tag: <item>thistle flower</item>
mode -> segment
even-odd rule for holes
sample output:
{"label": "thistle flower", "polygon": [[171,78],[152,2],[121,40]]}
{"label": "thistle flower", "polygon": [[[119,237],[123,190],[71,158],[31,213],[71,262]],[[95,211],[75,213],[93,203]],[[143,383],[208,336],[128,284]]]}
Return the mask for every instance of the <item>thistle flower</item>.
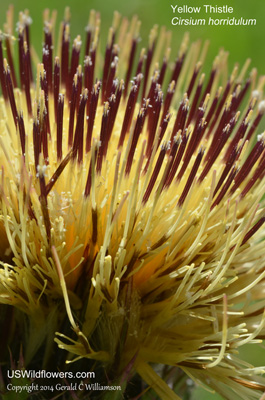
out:
{"label": "thistle flower", "polygon": [[[139,21],[134,17],[130,23],[116,13],[108,36],[104,59],[98,52],[100,16],[92,10],[86,32],[83,63],[81,37],[75,38],[71,49],[68,8],[61,26],[57,55],[54,48],[55,14],[44,11],[44,39],[42,62],[37,64],[37,79],[33,78],[35,53],[30,44],[30,18],[28,12],[20,13],[16,40],[12,35],[12,7],[4,31],[0,36],[1,128],[0,140],[1,178],[0,228],[1,240],[0,300],[2,309],[2,326],[9,335],[2,335],[4,360],[8,344],[15,354],[22,345],[26,367],[51,368],[56,361],[60,369],[74,368],[78,361],[84,370],[95,370],[100,381],[121,383],[127,399],[140,394],[147,387],[152,387],[160,399],[178,399],[181,394],[177,385],[179,377],[185,374],[196,382],[214,389],[227,399],[258,399],[265,390],[264,368],[255,368],[238,358],[238,349],[246,343],[258,343],[264,338],[265,264],[262,226],[264,222],[265,136],[259,125],[265,110],[262,94],[265,77],[258,78],[254,68],[247,77],[249,61],[240,70],[237,64],[227,79],[227,53],[220,51],[214,62],[208,80],[201,71],[207,47],[197,42],[188,47],[188,35],[184,37],[175,61],[170,61],[170,33],[155,27],[150,32],[148,49],[139,49]],[[137,373],[147,386],[126,387]],[[19,78],[14,67],[13,50],[14,40],[18,48]],[[79,398],[91,395],[79,392]]]}

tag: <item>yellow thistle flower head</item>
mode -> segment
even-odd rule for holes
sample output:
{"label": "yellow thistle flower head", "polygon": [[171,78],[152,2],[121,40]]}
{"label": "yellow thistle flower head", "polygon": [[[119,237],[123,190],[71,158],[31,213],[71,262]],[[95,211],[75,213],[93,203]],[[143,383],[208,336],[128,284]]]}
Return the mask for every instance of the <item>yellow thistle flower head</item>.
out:
{"label": "yellow thistle flower head", "polygon": [[[259,399],[265,389],[264,368],[252,368],[237,357],[238,349],[245,344],[260,342],[265,333],[265,264],[262,226],[264,222],[265,137],[259,126],[265,110],[265,103],[262,97],[264,78],[258,78],[255,68],[249,73],[249,61],[240,69],[237,65],[227,78],[227,54],[222,50],[215,59],[208,78],[202,73],[207,44],[201,48],[198,42],[189,46],[186,34],[177,55],[171,59],[169,47],[170,34],[156,26],[151,30],[147,49],[139,49],[139,21],[134,17],[130,23],[116,12],[108,37],[104,57],[98,51],[100,15],[91,10],[84,47],[80,36],[71,41],[68,9],[61,24],[58,47],[54,38],[55,16],[45,12],[43,52],[35,72],[34,59],[39,59],[30,43],[30,18],[28,12],[20,13],[16,39],[12,31],[12,8],[5,29],[0,36],[0,80],[2,91],[0,102],[0,234],[0,301],[3,312],[2,323],[10,335],[2,342],[16,353],[22,344],[26,367],[50,368],[55,361],[61,370],[81,365],[83,369],[96,371],[102,382],[128,382],[136,374],[163,399],[178,399],[177,378],[185,374],[201,385],[205,384],[220,393],[224,398]],[[13,47],[18,49],[19,77],[14,66]],[[129,398],[132,388],[124,386],[124,394]],[[166,376],[171,376],[169,386]]]}

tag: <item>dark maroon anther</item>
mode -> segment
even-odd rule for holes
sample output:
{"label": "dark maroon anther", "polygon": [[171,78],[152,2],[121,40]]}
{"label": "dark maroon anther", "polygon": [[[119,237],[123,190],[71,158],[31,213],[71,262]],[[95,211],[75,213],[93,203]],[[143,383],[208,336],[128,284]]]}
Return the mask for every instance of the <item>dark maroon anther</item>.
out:
{"label": "dark maroon anther", "polygon": [[90,26],[87,26],[86,30],[87,34],[86,32],[86,38],[85,53],[85,57],[89,55],[90,51],[90,47],[92,38],[92,29],[91,31]]}
{"label": "dark maroon anther", "polygon": [[25,137],[26,139],[25,130],[24,121],[22,113],[21,112],[18,118],[18,123],[20,138],[21,147],[22,151],[22,155],[25,160]]}
{"label": "dark maroon anther", "polygon": [[243,239],[241,246],[242,246],[257,232],[264,223],[265,221],[265,217],[262,217],[247,233]]}
{"label": "dark maroon anther", "polygon": [[2,44],[2,37],[0,34],[0,80],[2,92],[3,96],[6,102],[8,99],[8,95],[5,78],[4,67],[3,53]]}
{"label": "dark maroon anther", "polygon": [[106,127],[104,141],[101,146],[102,146],[102,154],[103,158],[105,158],[107,154],[108,144],[111,136],[112,130],[113,125],[112,125],[115,112],[115,107],[116,97],[114,94],[109,98],[108,107],[108,123]]}
{"label": "dark maroon anther", "polygon": [[82,91],[82,87],[83,75],[81,66],[79,66],[77,70],[77,94],[76,111],[77,115],[78,113],[79,107],[82,95],[81,96]]}
{"label": "dark maroon anther", "polygon": [[107,135],[109,116],[109,108],[108,103],[105,103],[102,118],[100,136],[100,145],[97,160],[97,165],[96,169],[97,173],[100,173],[102,168],[103,156],[105,151],[105,147],[107,144]]}
{"label": "dark maroon anther", "polygon": [[203,104],[206,97],[209,92],[210,95],[212,87],[214,80],[215,77],[217,72],[217,68],[214,66],[213,66],[209,79],[209,80],[201,98],[200,105],[201,108]]}
{"label": "dark maroon anther", "polygon": [[195,160],[192,168],[188,178],[186,184],[180,197],[178,202],[178,206],[181,207],[183,204],[186,198],[194,180],[204,154],[204,150],[202,149],[200,149]]}
{"label": "dark maroon anther", "polygon": [[258,114],[255,119],[252,123],[250,127],[249,131],[246,138],[246,141],[250,141],[260,122],[264,114],[264,110],[262,109],[260,110],[259,110]]}
{"label": "dark maroon anther", "polygon": [[62,142],[63,124],[64,104],[64,95],[62,94],[60,94],[58,98],[57,105],[57,150],[57,161],[59,161],[61,160],[63,156],[62,151]]}
{"label": "dark maroon anther", "polygon": [[59,178],[63,171],[66,166],[72,158],[72,150],[71,150],[60,163],[56,170],[50,179],[46,186],[46,190],[47,196]]}
{"label": "dark maroon anther", "polygon": [[24,63],[25,59],[24,54],[24,31],[20,26],[19,30],[18,39],[19,59],[19,68],[20,82],[20,86],[23,91],[25,87],[25,68]]}
{"label": "dark maroon anther", "polygon": [[30,31],[29,26],[30,28],[31,20],[30,18],[27,14],[27,18],[25,20],[25,36],[28,49],[29,55],[29,59],[28,66],[29,70],[30,82],[33,82],[33,72],[31,58],[30,49],[31,49],[30,45],[31,47],[30,35]]}
{"label": "dark maroon anther", "polygon": [[207,154],[208,158],[206,162],[205,166],[199,178],[199,183],[201,183],[204,179],[208,173],[221,151],[228,139],[231,133],[231,126],[228,124],[223,130],[222,132],[214,143],[211,154],[209,154],[209,149]]}
{"label": "dark maroon anther", "polygon": [[32,107],[30,90],[31,88],[30,66],[30,56],[29,49],[27,46],[26,41],[24,44],[24,83],[26,98],[28,113],[30,117],[32,114]]}
{"label": "dark maroon anther", "polygon": [[[219,88],[212,103],[208,112],[205,119],[206,119],[207,125],[210,126],[210,123],[214,115],[220,115],[216,113],[215,112],[220,96],[221,92],[220,88]],[[208,139],[210,137],[211,131],[209,128],[206,135],[206,139]]]}
{"label": "dark maroon anther", "polygon": [[[160,132],[158,140],[158,146],[159,146],[163,138],[165,133],[168,126],[169,121],[170,121],[172,114],[168,114],[165,118],[165,119],[161,121],[160,128]],[[173,139],[174,138],[169,139],[172,141]]]}
{"label": "dark maroon anther", "polygon": [[155,137],[161,109],[163,100],[163,95],[162,91],[159,91],[155,100],[153,103],[152,107],[149,108],[148,112],[149,116],[148,125],[148,140],[147,144],[146,153],[147,157],[149,157],[151,153]]}
{"label": "dark maroon anther", "polygon": [[37,223],[37,219],[32,208],[32,204],[30,200],[28,206],[28,213],[31,220],[32,220],[34,219]]}
{"label": "dark maroon anther", "polygon": [[88,197],[90,193],[91,187],[91,178],[92,180],[91,173],[92,173],[91,171],[92,167],[91,169],[91,162],[90,165],[88,174],[84,193],[85,197]]}
{"label": "dark maroon anther", "polygon": [[17,127],[18,120],[18,116],[17,109],[14,96],[13,86],[11,78],[9,66],[4,67],[4,73],[6,84],[8,96],[11,108],[14,121],[14,122]]}
{"label": "dark maroon anther", "polygon": [[165,100],[163,106],[163,110],[162,114],[161,121],[163,121],[167,115],[168,115],[172,100],[173,96],[175,92],[175,82],[173,81],[169,84],[168,88],[167,93],[165,97]]}
{"label": "dark maroon anther", "polygon": [[118,62],[118,57],[115,57],[112,63],[111,64],[109,73],[108,78],[106,84],[105,92],[103,98],[104,96],[104,100],[102,101],[108,101],[110,96],[115,93],[110,92],[113,86],[113,82],[115,78]]}
{"label": "dark maroon anther", "polygon": [[180,130],[184,131],[185,124],[189,108],[188,105],[188,100],[185,95],[184,97],[180,104],[172,132],[171,138],[173,138],[177,133]]}
{"label": "dark maroon anther", "polygon": [[114,79],[112,82],[112,83],[110,91],[110,96],[108,98],[108,102],[109,100],[114,94],[115,97],[117,90],[117,86],[118,88],[119,83],[118,79]]}
{"label": "dark maroon anther", "polygon": [[261,138],[261,140],[258,140],[251,152],[242,166],[239,171],[235,178],[235,183],[231,190],[231,193],[235,193],[234,192],[246,178],[249,174],[260,156],[264,150],[265,146],[264,147],[264,142]]}
{"label": "dark maroon anther", "polygon": [[48,144],[48,119],[46,107],[45,108],[42,115],[40,115],[40,139],[41,139],[43,155],[45,163],[47,166],[49,163]]}
{"label": "dark maroon anther", "polygon": [[142,131],[146,115],[147,109],[145,108],[147,107],[143,108],[139,111],[134,129],[133,136],[129,152],[125,169],[125,175],[129,175],[131,170],[134,155],[139,137]]}
{"label": "dark maroon anther", "polygon": [[229,158],[226,163],[225,167],[220,178],[219,179],[214,191],[213,197],[215,197],[216,194],[219,190],[223,183],[227,177],[232,167],[238,158],[241,152],[242,148],[242,145],[239,149],[235,148],[234,147],[231,153],[230,152]]}
{"label": "dark maroon anther", "polygon": [[158,83],[161,86],[161,88],[164,82],[165,75],[168,63],[168,58],[166,57],[164,57],[161,69],[159,74]]}
{"label": "dark maroon anther", "polygon": [[[187,143],[189,138],[189,136],[187,133],[187,131],[184,131],[184,133],[180,139],[181,140],[179,148],[172,167],[170,173],[169,177],[166,183],[166,186],[169,186],[173,179],[176,173],[181,161],[186,148]],[[178,181],[178,177],[177,175],[176,181]]]}
{"label": "dark maroon anther", "polygon": [[35,167],[36,173],[39,163],[39,157],[41,150],[41,145],[40,130],[39,121],[36,119],[34,119],[33,124],[33,141],[34,155]]}
{"label": "dark maroon anther", "polygon": [[227,161],[231,152],[233,148],[236,148],[239,142],[244,136],[247,129],[249,125],[248,120],[248,115],[246,115],[239,127],[233,138],[227,148],[226,152],[224,156],[224,160]]}
{"label": "dark maroon anther", "polygon": [[[225,91],[224,92],[219,103],[216,111],[214,115],[214,119],[210,125],[208,121],[208,124],[209,127],[207,137],[209,137],[219,117],[225,103],[227,99],[227,97],[231,87],[231,80],[229,79],[226,85]],[[223,112],[223,116],[225,113],[224,124],[226,120],[226,118],[227,114],[228,116],[228,111],[226,107],[224,111]],[[219,125],[220,127],[220,124]]]}
{"label": "dark maroon anther", "polygon": [[77,75],[75,80],[74,78],[74,80],[72,85],[72,89],[71,100],[69,101],[70,105],[69,125],[68,136],[68,146],[69,148],[72,147],[73,142],[74,124],[75,114],[77,98]]}
{"label": "dark maroon anther", "polygon": [[86,56],[84,62],[84,87],[88,89],[89,90],[91,88],[92,84],[90,73],[90,69],[92,65],[91,58],[90,56]]}
{"label": "dark maroon anther", "polygon": [[65,23],[64,29],[62,42],[61,53],[61,66],[62,70],[61,77],[61,82],[64,86],[66,89],[68,85],[68,79],[69,71],[68,73],[69,59],[69,47],[70,43],[69,32],[69,25]]}
{"label": "dark maroon anther", "polygon": [[[87,197],[88,197],[90,193],[92,181],[92,153],[91,156],[89,171],[88,173],[86,185],[84,194],[86,198]],[[95,146],[94,151],[94,158],[96,164],[96,162],[98,153],[98,149],[97,146]]]}
{"label": "dark maroon anther", "polygon": [[149,46],[146,60],[144,74],[144,79],[143,86],[142,97],[143,99],[146,95],[147,84],[150,70],[151,64],[153,58],[155,46],[155,41],[154,39],[153,43]]}
{"label": "dark maroon anther", "polygon": [[[218,124],[214,133],[212,142],[214,142],[217,137],[219,136],[220,132],[224,129],[228,122],[226,121],[229,121],[228,118],[231,113],[231,101],[230,104],[226,104],[226,105],[221,116],[221,118]],[[232,125],[234,126],[237,121],[235,120],[235,116],[233,116],[229,123],[231,124],[231,121],[235,121],[236,122]],[[208,151],[209,154],[212,154],[210,153],[212,152]]]}
{"label": "dark maroon anther", "polygon": [[60,66],[59,57],[57,57],[55,58],[54,69],[54,82],[53,86],[54,94],[54,115],[56,123],[57,123],[57,107],[59,98],[60,84]]}
{"label": "dark maroon anther", "polygon": [[186,125],[188,127],[194,117],[196,116],[197,106],[200,98],[203,85],[203,79],[204,75],[202,75],[201,79],[200,79],[191,105],[189,112],[188,119]]}
{"label": "dark maroon anther", "polygon": [[137,75],[142,74],[142,70],[143,64],[145,57],[145,49],[142,49],[139,60],[137,66],[135,76],[139,76]]}
{"label": "dark maroon anther", "polygon": [[44,42],[45,54],[45,58],[43,58],[44,69],[45,69],[47,77],[48,88],[49,92],[52,92],[53,88],[53,82],[52,78],[53,68],[53,49],[52,38],[51,27],[50,23],[46,23],[46,25],[44,28],[45,35]]}
{"label": "dark maroon anther", "polygon": [[240,106],[250,86],[252,80],[251,79],[250,77],[246,82],[243,88],[239,93],[239,95],[237,97],[235,105],[235,109],[238,109]]}
{"label": "dark maroon anther", "polygon": [[91,67],[90,72],[91,76],[90,78],[92,82],[92,86],[94,82],[94,73],[96,62],[96,55],[97,47],[96,47],[92,49],[90,53],[91,63]]}
{"label": "dark maroon anther", "polygon": [[90,56],[86,56],[84,63],[84,88],[88,89],[87,111],[87,115],[89,112],[89,107],[92,93],[93,87],[93,67],[92,63],[91,58]]}
{"label": "dark maroon anther", "polygon": [[175,139],[171,148],[169,156],[170,160],[170,165],[167,172],[163,186],[163,189],[169,187],[173,179],[175,174],[173,170],[174,163],[177,152],[179,148],[180,142],[181,144],[181,140],[179,137],[176,141]]}
{"label": "dark maroon anther", "polygon": [[119,47],[116,43],[113,47],[111,57],[111,63],[116,59],[114,58],[118,58],[120,49],[119,48]]}
{"label": "dark maroon anther", "polygon": [[160,171],[165,155],[167,150],[165,144],[161,149],[154,169],[151,177],[146,190],[144,194],[142,202],[144,203],[142,204],[146,204],[150,196],[156,181]]}
{"label": "dark maroon anther", "polygon": [[160,85],[157,84],[158,78],[159,76],[158,71],[155,71],[151,79],[151,83],[149,91],[147,97],[146,95],[146,99],[150,99],[150,103],[153,107],[153,105],[155,101],[159,90],[161,90]]}
{"label": "dark maroon anther", "polygon": [[211,209],[212,209],[221,202],[228,190],[233,181],[234,178],[237,172],[237,169],[234,165],[230,173],[220,191],[220,192],[217,197],[214,201],[212,205],[211,204]]}
{"label": "dark maroon anther", "polygon": [[131,49],[128,64],[126,76],[125,80],[124,97],[125,99],[127,96],[128,88],[131,77],[133,65],[134,60],[138,41],[135,37],[132,41]]}
{"label": "dark maroon anther", "polygon": [[81,46],[81,39],[79,35],[74,41],[73,48],[72,47],[71,65],[68,80],[68,97],[70,98],[71,91],[72,89],[72,85],[75,74],[76,74],[79,63],[79,59]]}
{"label": "dark maroon anther", "polygon": [[194,154],[198,147],[202,139],[206,126],[204,119],[201,119],[197,126],[196,124],[195,126],[191,136],[184,158],[183,165],[179,174],[180,175],[179,179],[182,177],[186,169],[193,154]]}
{"label": "dark maroon anther", "polygon": [[263,173],[264,173],[265,163],[265,152],[264,150],[260,158],[260,161],[256,169],[253,174],[253,175],[250,179],[241,193],[240,197],[242,198],[240,199],[244,198],[251,188],[252,188],[259,178],[261,178]]}
{"label": "dark maroon anther", "polygon": [[7,58],[9,66],[12,79],[13,85],[14,88],[18,87],[15,70],[14,66],[14,62],[12,54],[10,41],[12,40],[9,35],[8,33],[6,36],[5,45],[6,43],[6,50]]}
{"label": "dark maroon anther", "polygon": [[97,209],[93,209],[92,207],[92,243],[95,244],[96,244],[98,235],[98,230],[97,226],[98,216]]}
{"label": "dark maroon anther", "polygon": [[85,110],[87,99],[87,89],[85,89],[85,90],[80,101],[80,103],[77,118],[74,141],[73,146],[73,158],[77,158],[78,163],[81,164],[83,161],[83,153],[84,131],[84,120]]}
{"label": "dark maroon anther", "polygon": [[[109,136],[111,136],[117,114],[121,99],[122,93],[124,89],[123,81],[121,82],[120,82],[119,86],[116,92],[116,96],[112,95],[112,96],[110,99],[110,110],[109,129],[108,127],[109,132]],[[116,87],[118,84],[118,82],[116,82]]]}
{"label": "dark maroon anther", "polygon": [[90,152],[91,147],[91,143],[92,135],[94,124],[97,107],[101,83],[99,82],[94,85],[94,86],[91,97],[87,122],[87,127],[86,146],[86,153]]}
{"label": "dark maroon anther", "polygon": [[199,62],[195,67],[192,77],[190,81],[189,86],[187,91],[187,95],[189,99],[194,88],[196,79],[200,70],[201,66],[201,65]]}
{"label": "dark maroon anther", "polygon": [[[191,151],[192,149],[194,140],[192,140],[192,137],[194,137],[194,131],[191,137],[184,157],[182,166],[178,174],[176,179],[179,181],[181,180],[188,166],[192,156],[193,152]],[[188,156],[187,154],[188,151]],[[195,134],[196,136],[196,133]]]}
{"label": "dark maroon anther", "polygon": [[240,86],[238,83],[235,87],[233,92],[231,96],[231,101],[229,109],[229,114],[228,114],[226,122],[228,122],[228,119],[234,116],[238,108],[237,106],[239,94],[240,92]]}
{"label": "dark maroon anther", "polygon": [[38,174],[40,186],[40,201],[43,217],[43,219],[47,235],[48,241],[50,240],[51,232],[51,226],[49,214],[47,196],[45,180],[45,176],[40,167],[38,169]]}
{"label": "dark maroon anther", "polygon": [[104,65],[103,69],[102,86],[102,103],[104,102],[106,87],[109,74],[109,72],[112,60],[111,61],[113,48],[114,43],[115,33],[112,27],[109,31],[109,36],[108,41],[105,52]]}
{"label": "dark maroon anther", "polygon": [[234,116],[230,121],[228,125],[223,122],[227,119],[226,118],[229,113],[229,107],[226,107],[222,115],[221,119],[213,136],[211,144],[208,149],[208,150],[204,159],[204,164],[206,164],[213,155],[215,151],[216,147],[219,143],[224,131],[229,124],[229,129],[230,135],[233,130],[237,121],[237,116]]}
{"label": "dark maroon anther", "polygon": [[45,105],[46,110],[45,115],[45,121],[47,132],[50,136],[51,131],[50,127],[49,108],[49,104],[48,87],[46,71],[43,71],[43,74],[41,74],[41,79],[40,77],[41,85],[41,89],[44,91]]}
{"label": "dark maroon anther", "polygon": [[[195,128],[193,129],[196,129],[201,122],[202,118],[204,118],[205,114],[205,109],[206,111],[207,104],[204,104],[203,106],[198,108],[196,115],[196,118],[194,120],[194,126]],[[207,101],[205,102],[207,103]]]}
{"label": "dark maroon anther", "polygon": [[177,59],[175,63],[175,65],[171,78],[170,82],[171,81],[175,81],[175,85],[177,85],[177,84],[179,77],[184,61],[186,54],[187,53],[182,53]]}
{"label": "dark maroon anther", "polygon": [[264,169],[261,173],[259,179],[260,180],[262,180],[264,178],[265,174],[265,167]]}
{"label": "dark maroon anther", "polygon": [[47,76],[47,72],[46,68],[48,68],[48,59],[49,53],[48,49],[44,46],[42,50],[42,62],[44,66],[45,72],[46,70],[46,74]]}
{"label": "dark maroon anther", "polygon": [[133,85],[132,86],[130,94],[128,99],[122,126],[118,147],[119,148],[122,146],[125,138],[126,133],[130,130],[129,129],[132,119],[139,91],[140,84],[142,77],[142,75],[138,75],[135,80]]}

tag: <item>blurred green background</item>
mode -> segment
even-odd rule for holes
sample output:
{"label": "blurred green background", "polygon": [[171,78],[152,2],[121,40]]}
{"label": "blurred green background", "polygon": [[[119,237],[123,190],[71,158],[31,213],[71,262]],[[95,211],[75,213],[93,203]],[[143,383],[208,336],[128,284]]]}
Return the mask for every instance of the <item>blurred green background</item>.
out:
{"label": "blurred green background", "polygon": [[[255,18],[257,22],[256,26],[172,26],[171,21],[174,16],[171,5],[201,6],[209,2],[201,0],[140,0],[70,0],[43,0],[13,0],[16,14],[25,8],[29,8],[33,20],[32,31],[33,43],[37,50],[41,50],[40,41],[40,25],[42,21],[42,12],[44,8],[58,9],[58,20],[62,19],[65,6],[70,6],[72,14],[71,23],[71,38],[81,33],[84,37],[84,28],[87,24],[90,8],[100,11],[102,20],[101,31],[101,38],[105,38],[111,21],[114,10],[118,10],[124,15],[130,17],[137,14],[142,21],[141,36],[145,44],[150,28],[155,24],[164,25],[173,31],[172,56],[176,53],[184,32],[189,31],[192,39],[210,39],[211,43],[207,58],[207,62],[211,65],[212,60],[222,46],[229,54],[230,69],[234,63],[238,62],[242,65],[246,58],[252,58],[252,66],[257,67],[260,74],[265,74],[265,55],[263,42],[265,38],[265,1],[259,0],[248,1],[244,0],[229,0],[225,2],[218,0],[209,3],[218,6],[227,5],[234,8],[233,14],[207,14],[203,12],[199,14],[180,14],[181,18],[195,17],[202,18],[206,17],[221,18],[231,17],[240,18]],[[1,0],[0,27],[5,19],[5,11],[10,3],[10,0]]]}
{"label": "blurred green background", "polygon": [[[184,33],[189,30],[191,40],[210,39],[210,46],[206,61],[206,69],[210,68],[213,60],[219,49],[223,48],[229,52],[229,65],[230,71],[236,61],[242,66],[247,57],[252,59],[251,67],[257,67],[259,75],[265,74],[265,53],[264,49],[265,35],[265,1],[259,0],[229,0],[225,2],[218,0],[211,3],[206,1],[196,0],[129,0],[72,0],[65,2],[65,0],[29,0],[25,1],[19,0],[13,0],[12,3],[15,7],[15,16],[17,17],[19,11],[28,8],[33,21],[31,28],[32,42],[39,55],[41,53],[42,27],[42,13],[45,8],[57,9],[59,22],[63,17],[65,5],[71,7],[71,37],[73,38],[80,34],[85,37],[85,27],[88,21],[89,11],[93,8],[101,13],[101,34],[102,42],[105,43],[105,39],[112,20],[113,11],[117,10],[122,14],[130,18],[137,13],[142,22],[141,33],[142,42],[141,47],[146,46],[149,32],[154,24],[164,25],[172,31],[172,60],[175,56]],[[183,18],[195,17],[200,18],[224,18],[228,17],[256,19],[257,23],[253,26],[172,26],[171,21],[174,16],[171,5],[201,6],[207,4],[222,6],[227,5],[234,8],[233,14],[207,14],[203,12],[199,14],[179,14]],[[265,364],[265,349],[260,346],[246,346],[242,351],[242,356],[248,361],[257,366]],[[206,392],[204,389],[198,388],[193,391],[192,400],[218,400],[222,399],[219,395]],[[5,13],[10,3],[8,0],[1,0],[0,27],[5,22]]]}

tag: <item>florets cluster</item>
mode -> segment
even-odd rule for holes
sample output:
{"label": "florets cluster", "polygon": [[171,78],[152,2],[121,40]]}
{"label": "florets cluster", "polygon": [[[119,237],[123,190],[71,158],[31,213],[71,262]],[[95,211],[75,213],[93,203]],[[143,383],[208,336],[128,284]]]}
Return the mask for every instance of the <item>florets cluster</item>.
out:
{"label": "florets cluster", "polygon": [[[16,75],[13,58],[12,12],[10,8],[5,33],[0,36],[0,79],[3,95],[0,101],[0,227],[1,237],[0,302],[17,310],[12,314],[7,313],[2,323],[10,333],[3,343],[14,351],[22,344],[26,365],[36,365],[36,354],[42,351],[43,368],[56,358],[61,369],[66,369],[64,354],[68,363],[83,359],[82,369],[101,371],[102,380],[125,383],[136,373],[164,400],[180,398],[173,392],[178,379],[183,372],[200,384],[206,384],[229,399],[258,399],[265,388],[264,369],[251,367],[237,358],[237,348],[247,343],[257,343],[264,337],[265,265],[262,226],[265,220],[264,202],[265,138],[259,127],[265,108],[262,98],[264,78],[258,79],[254,68],[246,79],[249,61],[240,69],[237,65],[227,79],[227,54],[220,50],[207,80],[201,71],[207,48],[198,42],[188,47],[188,35],[184,38],[174,62],[170,61],[169,33],[154,26],[150,34],[148,48],[139,51],[139,21],[135,17],[130,23],[116,13],[109,34],[103,61],[98,51],[100,16],[92,10],[86,32],[84,63],[80,61],[83,49],[80,35],[70,44],[69,10],[61,24],[58,51],[54,51],[54,15],[44,12],[44,44],[41,63],[37,64],[37,80],[34,79],[33,52],[30,43],[30,19],[27,12],[20,13],[16,39],[19,57],[19,79]],[[158,370],[153,364],[163,365]],[[28,328],[22,327],[26,319]]]}

